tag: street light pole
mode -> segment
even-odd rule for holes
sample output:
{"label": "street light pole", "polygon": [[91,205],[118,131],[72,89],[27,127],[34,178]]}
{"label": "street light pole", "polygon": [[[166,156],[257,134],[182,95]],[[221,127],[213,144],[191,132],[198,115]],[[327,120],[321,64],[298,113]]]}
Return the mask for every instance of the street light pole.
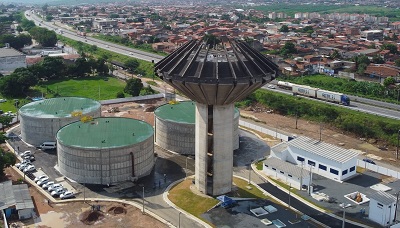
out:
{"label": "street light pole", "polygon": [[188,157],[186,157],[185,171],[185,179],[187,179],[188,167]]}
{"label": "street light pole", "polygon": [[181,212],[179,212],[178,219],[178,228],[182,227],[180,226],[181,224],[181,217],[180,219]]}
{"label": "street light pole", "polygon": [[345,203],[340,204],[341,208],[342,206],[343,211],[342,226],[342,228],[345,228],[345,210],[346,206],[345,208]]}
{"label": "street light pole", "polygon": [[142,199],[142,207],[143,205],[142,214],[146,213],[145,212],[144,200],[144,196],[145,188],[143,185]]}
{"label": "street light pole", "polygon": [[288,206],[290,210],[291,204],[291,183],[289,183],[289,197]]}
{"label": "street light pole", "polygon": [[250,186],[251,178],[251,174],[252,168],[251,170],[251,165],[253,161],[251,161],[251,163],[249,165],[249,176],[248,183]]}
{"label": "street light pole", "polygon": [[398,130],[397,145],[396,155],[396,159],[398,159],[399,149],[400,134],[400,130]]}

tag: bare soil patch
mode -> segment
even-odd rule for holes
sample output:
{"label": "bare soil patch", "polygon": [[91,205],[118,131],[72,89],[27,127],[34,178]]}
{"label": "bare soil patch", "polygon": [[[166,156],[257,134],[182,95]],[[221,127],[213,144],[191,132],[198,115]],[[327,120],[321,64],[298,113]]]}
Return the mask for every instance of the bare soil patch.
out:
{"label": "bare soil patch", "polygon": [[101,220],[105,217],[104,216],[103,212],[99,211],[98,211],[86,210],[88,211],[84,211],[80,216],[80,220],[85,224],[88,225],[92,225],[96,222]]}

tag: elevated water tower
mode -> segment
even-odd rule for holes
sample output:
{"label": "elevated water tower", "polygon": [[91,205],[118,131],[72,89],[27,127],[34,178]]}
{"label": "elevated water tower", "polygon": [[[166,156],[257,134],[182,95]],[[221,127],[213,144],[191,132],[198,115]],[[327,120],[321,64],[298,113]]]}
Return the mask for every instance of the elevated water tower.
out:
{"label": "elevated water tower", "polygon": [[214,40],[204,38],[200,40],[191,40],[160,61],[155,66],[155,71],[160,78],[192,100],[196,102],[195,121],[195,186],[203,193],[214,196],[230,192],[232,188],[233,160],[233,144],[232,139],[234,112],[234,102],[241,100],[254,91],[275,78],[279,67],[263,55],[252,48],[243,41],[231,40],[217,44]]}

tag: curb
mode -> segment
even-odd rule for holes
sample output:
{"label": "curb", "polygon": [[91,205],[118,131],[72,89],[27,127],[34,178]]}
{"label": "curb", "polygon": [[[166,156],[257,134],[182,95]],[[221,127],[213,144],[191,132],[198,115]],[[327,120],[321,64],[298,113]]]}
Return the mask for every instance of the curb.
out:
{"label": "curb", "polygon": [[210,228],[212,228],[213,227],[198,218],[189,213],[177,206],[168,199],[169,190],[174,186],[179,183],[185,180],[185,178],[183,178],[173,182],[169,185],[168,185],[163,194],[163,198],[166,203],[173,208],[183,214],[187,217],[199,223],[205,227]]}

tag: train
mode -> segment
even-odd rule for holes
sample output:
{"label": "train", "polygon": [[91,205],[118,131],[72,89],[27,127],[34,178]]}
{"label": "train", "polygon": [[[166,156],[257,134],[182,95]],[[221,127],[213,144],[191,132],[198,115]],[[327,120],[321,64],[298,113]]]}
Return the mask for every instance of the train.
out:
{"label": "train", "polygon": [[282,81],[278,81],[277,83],[278,87],[291,90],[293,93],[293,95],[300,95],[313,98],[336,103],[346,106],[350,106],[350,100],[348,96],[342,93],[334,92],[317,88],[310,87],[310,86],[294,84],[295,83],[286,82]]}

